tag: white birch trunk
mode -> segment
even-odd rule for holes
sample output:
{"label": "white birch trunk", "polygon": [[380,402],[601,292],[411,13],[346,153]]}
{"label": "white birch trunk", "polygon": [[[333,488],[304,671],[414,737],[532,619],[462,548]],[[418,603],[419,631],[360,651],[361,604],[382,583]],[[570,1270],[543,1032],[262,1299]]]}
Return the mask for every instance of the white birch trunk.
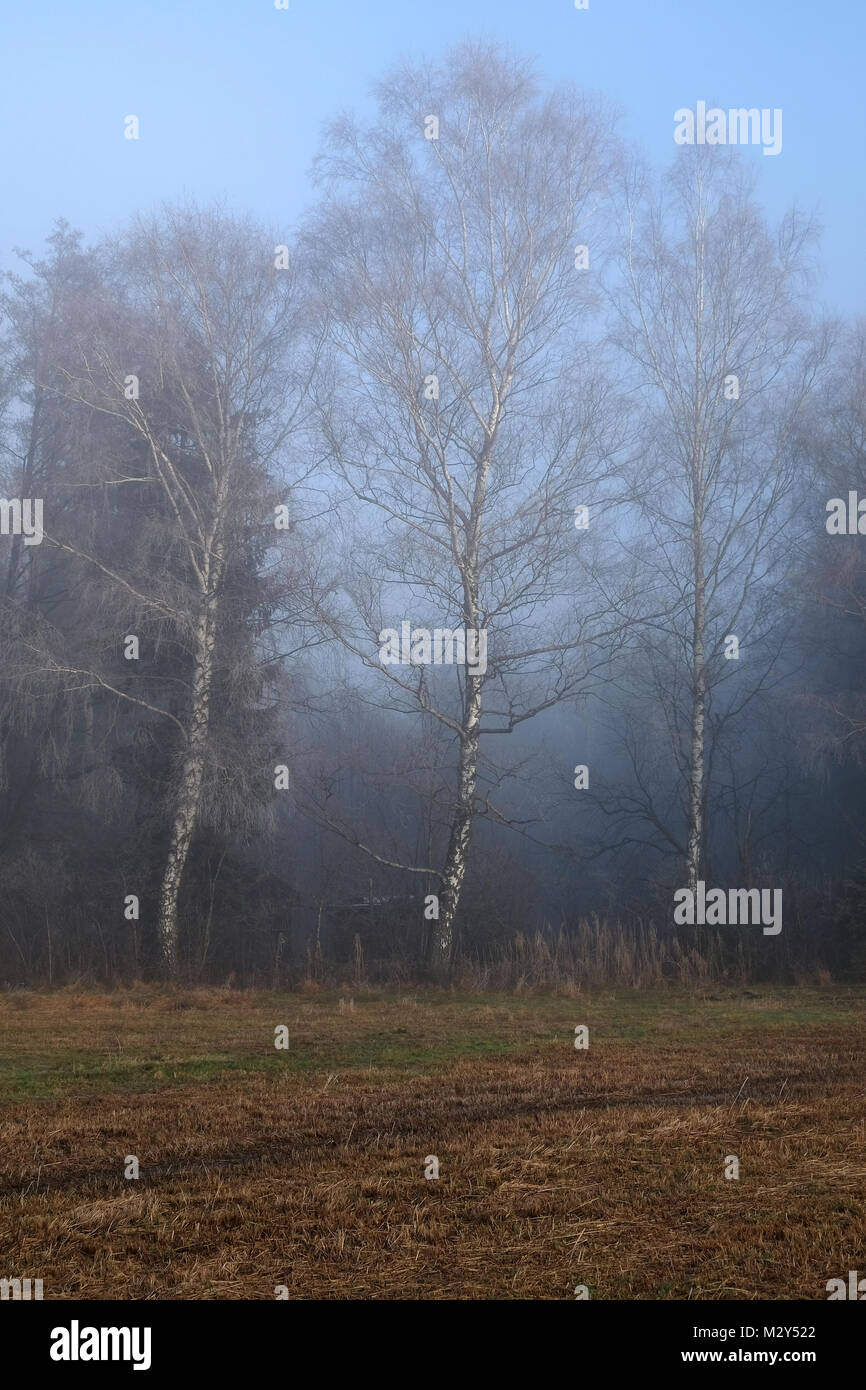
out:
{"label": "white birch trunk", "polygon": [[169,976],[177,975],[179,960],[178,902],[182,878],[197,821],[203,780],[209,727],[217,612],[216,599],[210,595],[203,604],[196,633],[192,703],[187,744],[177,791],[167,858],[160,889],[157,930],[164,969]]}
{"label": "white birch trunk", "polygon": [[693,620],[692,663],[692,705],[688,816],[687,862],[687,885],[694,891],[701,872],[704,856],[704,830],[703,819],[705,751],[706,680],[705,655],[706,598],[701,540],[699,536],[695,544],[695,604]]}
{"label": "white birch trunk", "polygon": [[441,884],[439,921],[432,923],[430,964],[437,973],[447,973],[452,963],[455,950],[455,920],[466,872],[474,812],[474,802],[477,776],[482,700],[482,677],[467,674],[466,700],[459,755],[457,797]]}

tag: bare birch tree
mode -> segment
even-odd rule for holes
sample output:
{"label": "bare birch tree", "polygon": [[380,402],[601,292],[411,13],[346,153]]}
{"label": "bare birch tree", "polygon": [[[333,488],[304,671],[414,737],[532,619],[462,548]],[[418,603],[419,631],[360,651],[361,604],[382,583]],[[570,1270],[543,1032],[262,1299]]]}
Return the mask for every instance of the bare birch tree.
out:
{"label": "bare birch tree", "polygon": [[[113,486],[134,488],[148,511],[157,515],[163,560],[161,567],[153,550],[142,573],[131,573],[116,556],[101,556],[96,545],[81,548],[57,535],[49,541],[99,573],[102,584],[131,600],[144,619],[169,625],[186,667],[172,682],[175,693],[159,705],[113,683],[111,693],[171,722],[181,743],[169,801],[168,847],[159,890],[157,929],[164,969],[174,975],[179,963],[178,902],[182,878],[201,810],[217,682],[248,682],[251,703],[257,698],[254,676],[242,674],[256,663],[248,633],[238,646],[237,596],[244,544],[257,531],[259,551],[277,543],[271,472],[278,463],[305,393],[290,348],[298,335],[300,306],[293,269],[279,267],[274,242],[260,230],[216,214],[169,210],[159,219],[141,223],[113,254],[121,285],[115,298],[101,304],[81,335],[79,369],[68,374],[68,396],[119,422],[136,466],[126,459],[114,468]],[[80,678],[106,684],[93,668]]]}
{"label": "bare birch tree", "polygon": [[[497,815],[495,777],[486,766],[481,746],[580,690],[592,669],[609,657],[626,624],[628,575],[615,593],[602,566],[599,532],[575,530],[577,507],[605,503],[614,488],[618,444],[613,393],[594,361],[588,328],[598,295],[595,268],[603,259],[606,187],[618,157],[608,114],[569,90],[540,95],[526,66],[487,46],[468,46],[449,55],[442,69],[402,69],[379,89],[380,122],[367,131],[344,119],[335,125],[320,168],[330,195],[308,229],[307,249],[315,275],[332,356],[316,387],[325,459],[351,497],[356,526],[342,583],[343,606],[324,619],[366,667],[385,681],[389,707],[438,722],[455,751],[444,852],[436,864],[388,863],[439,880],[439,917],[430,921],[429,960],[435,969],[447,970],[457,946],[457,916],[476,814]],[[484,634],[488,665],[382,664],[378,650],[383,630],[400,627],[394,612],[428,628]]]}
{"label": "bare birch tree", "polygon": [[614,298],[617,342],[631,365],[635,395],[641,402],[649,474],[638,513],[646,572],[671,593],[678,610],[674,622],[648,634],[644,671],[653,700],[665,727],[683,812],[683,829],[658,802],[665,788],[640,774],[647,740],[632,737],[629,753],[638,787],[606,812],[651,826],[654,837],[683,856],[687,883],[693,887],[705,868],[707,803],[714,743],[778,671],[784,642],[777,599],[790,552],[796,459],[795,440],[800,418],[827,352],[823,332],[813,330],[802,304],[813,228],[791,213],[773,237],[752,200],[750,181],[739,166],[740,152],[704,147],[682,152],[659,196],[645,190],[634,176],[625,185],[626,248]]}

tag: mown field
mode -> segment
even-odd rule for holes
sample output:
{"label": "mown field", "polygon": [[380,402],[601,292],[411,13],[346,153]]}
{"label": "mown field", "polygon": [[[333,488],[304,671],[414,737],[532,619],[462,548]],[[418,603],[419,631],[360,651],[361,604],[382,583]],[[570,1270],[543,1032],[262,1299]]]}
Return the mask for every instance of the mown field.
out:
{"label": "mown field", "polygon": [[[43,1278],[45,1299],[272,1299],[283,1284],[292,1299],[573,1299],[580,1284],[596,1299],[826,1299],[826,1281],[866,1265],[866,990],[829,987],[739,992],[457,997],[444,992],[275,995],[231,990],[13,993],[0,995],[0,1276]],[[574,1027],[589,1026],[589,1049],[574,1049]],[[725,1180],[726,1156],[739,1157],[740,1179]],[[278,1024],[289,1027],[288,1051],[273,1047]],[[128,1154],[140,1160],[138,1180],[123,1177]],[[424,1178],[426,1156],[439,1159],[439,1180]]]}

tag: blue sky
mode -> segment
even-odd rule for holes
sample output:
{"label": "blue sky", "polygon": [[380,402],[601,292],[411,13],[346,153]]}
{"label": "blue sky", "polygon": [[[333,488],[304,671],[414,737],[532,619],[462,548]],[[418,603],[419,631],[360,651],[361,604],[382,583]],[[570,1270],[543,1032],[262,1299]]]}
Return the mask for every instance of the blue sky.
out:
{"label": "blue sky", "polygon": [[[725,107],[782,107],[784,143],[778,158],[747,147],[740,155],[756,165],[763,204],[774,217],[793,201],[817,213],[824,229],[822,297],[831,309],[866,313],[863,237],[866,185],[864,180],[866,4],[859,0],[590,0],[589,11],[576,11],[572,0],[292,0],[288,11],[276,10],[271,0],[28,0],[5,0],[2,27],[5,62],[0,97],[0,151],[4,195],[0,220],[0,264],[10,265],[13,245],[39,250],[54,218],[61,214],[92,237],[116,226],[134,211],[165,199],[221,197],[288,231],[310,198],[308,172],[323,122],[338,109],[366,109],[370,84],[400,56],[431,56],[468,34],[498,37],[537,59],[540,73],[603,92],[623,109],[622,131],[660,165],[673,158],[673,111],[703,100]],[[142,130],[138,142],[123,139],[123,119],[136,113]]]}

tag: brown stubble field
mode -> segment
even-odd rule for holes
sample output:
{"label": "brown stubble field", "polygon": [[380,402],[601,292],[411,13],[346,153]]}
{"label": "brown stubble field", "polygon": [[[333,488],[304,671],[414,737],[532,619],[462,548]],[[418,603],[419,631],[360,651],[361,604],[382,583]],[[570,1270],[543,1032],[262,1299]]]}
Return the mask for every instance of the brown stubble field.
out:
{"label": "brown stubble field", "polygon": [[[826,1280],[866,1266],[866,990],[827,986],[821,988],[631,992],[578,996],[468,996],[367,991],[286,995],[231,990],[8,993],[0,997],[0,1275],[43,1278],[45,1299],[268,1299],[284,1284],[291,1299],[572,1299],[583,1284],[593,1299],[826,1299]],[[590,1027],[589,1049],[573,1048],[576,1024]],[[739,1157],[740,1180],[724,1179],[726,1155]],[[274,1049],[274,1028],[289,1027],[289,1050]],[[126,1155],[140,1159],[139,1180],[124,1178]],[[428,1154],[440,1160],[439,1180],[423,1176]]]}

